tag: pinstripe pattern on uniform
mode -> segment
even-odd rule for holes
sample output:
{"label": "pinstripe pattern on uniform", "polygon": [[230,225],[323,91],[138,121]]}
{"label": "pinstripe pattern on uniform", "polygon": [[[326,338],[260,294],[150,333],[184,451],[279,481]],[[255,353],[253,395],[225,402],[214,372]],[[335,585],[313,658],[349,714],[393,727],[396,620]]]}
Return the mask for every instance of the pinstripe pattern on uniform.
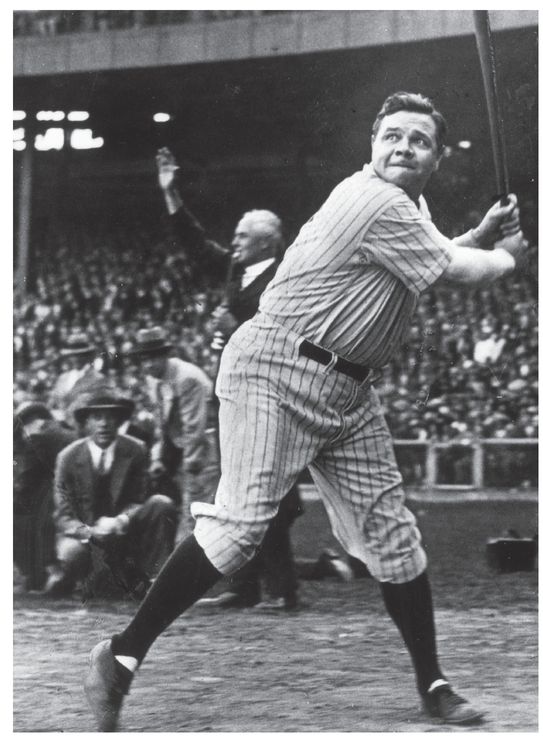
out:
{"label": "pinstripe pattern on uniform", "polygon": [[441,275],[450,260],[448,241],[433,225],[423,197],[416,206],[400,188],[379,178],[370,165],[337,186],[323,206],[301,230],[260,300],[260,312],[236,331],[223,353],[217,384],[220,407],[221,477],[214,505],[195,503],[191,509],[197,521],[194,535],[215,567],[227,574],[242,566],[255,551],[285,494],[305,467],[309,468],[330,517],[334,533],[348,552],[366,562],[371,573],[380,581],[400,583],[414,579],[425,569],[426,559],[414,517],[405,506],[401,477],[395,460],[391,438],[378,399],[368,382],[362,384],[297,353],[302,339],[311,340],[345,358],[375,368],[388,363],[405,334],[419,295]]}
{"label": "pinstripe pattern on uniform", "polygon": [[409,580],[424,570],[425,560],[412,514],[404,507],[401,481],[378,401],[370,387],[298,355],[300,337],[260,315],[236,331],[224,352],[217,387],[221,405],[220,410],[222,474],[214,505],[198,503],[191,505],[196,520],[195,536],[214,566],[227,575],[242,566],[254,552],[276,512],[279,502],[303,468],[308,465],[330,515],[334,532],[346,549],[366,562],[370,571],[380,580]]}
{"label": "pinstripe pattern on uniform", "polygon": [[449,262],[448,241],[431,223],[425,201],[421,197],[420,210],[401,189],[380,179],[369,165],[338,185],[321,208],[301,230],[295,242],[290,246],[280,267],[261,298],[259,309],[287,328],[355,362],[376,368],[385,365],[395,353],[412,317],[418,295],[439,277]]}
{"label": "pinstripe pattern on uniform", "polygon": [[398,202],[387,209],[373,224],[366,235],[364,250],[374,261],[381,264],[398,278],[406,287],[414,292],[417,296],[431,285],[440,275],[451,259],[447,249],[449,240],[440,233],[430,220],[423,216],[414,203],[406,196],[404,201]]}

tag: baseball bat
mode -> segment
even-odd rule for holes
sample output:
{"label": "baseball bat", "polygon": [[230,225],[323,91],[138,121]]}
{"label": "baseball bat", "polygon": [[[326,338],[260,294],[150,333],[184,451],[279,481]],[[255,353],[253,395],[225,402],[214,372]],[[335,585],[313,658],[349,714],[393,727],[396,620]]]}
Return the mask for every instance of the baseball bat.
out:
{"label": "baseball bat", "polygon": [[484,87],[487,111],[488,115],[497,189],[497,193],[502,205],[506,205],[509,191],[509,184],[503,118],[500,109],[495,58],[495,52],[489,18],[488,10],[474,10],[475,34]]}

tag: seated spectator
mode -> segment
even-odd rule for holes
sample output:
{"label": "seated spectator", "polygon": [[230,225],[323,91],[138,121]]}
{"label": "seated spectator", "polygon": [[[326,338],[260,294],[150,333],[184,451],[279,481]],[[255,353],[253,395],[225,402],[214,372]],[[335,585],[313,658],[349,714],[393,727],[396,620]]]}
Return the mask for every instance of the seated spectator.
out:
{"label": "seated spectator", "polygon": [[60,568],[49,578],[46,589],[51,595],[61,595],[72,591],[78,581],[91,570],[93,548],[102,551],[104,561],[120,584],[131,593],[138,596],[144,593],[150,580],[154,577],[173,548],[176,520],[173,504],[167,497],[157,495],[147,498],[147,452],[142,442],[118,434],[118,428],[131,416],[134,406],[132,400],[120,397],[104,386],[82,396],[74,412],[75,419],[82,427],[84,436],[67,447],[59,454],[55,471],[55,516],[57,531],[57,552]]}
{"label": "seated spectator", "polygon": [[45,582],[48,568],[53,566],[56,558],[55,551],[53,512],[53,473],[57,455],[62,449],[75,440],[75,434],[63,428],[54,420],[50,411],[43,403],[25,402],[16,409],[14,420],[14,474],[13,529],[14,561],[23,577],[25,590],[40,590]]}

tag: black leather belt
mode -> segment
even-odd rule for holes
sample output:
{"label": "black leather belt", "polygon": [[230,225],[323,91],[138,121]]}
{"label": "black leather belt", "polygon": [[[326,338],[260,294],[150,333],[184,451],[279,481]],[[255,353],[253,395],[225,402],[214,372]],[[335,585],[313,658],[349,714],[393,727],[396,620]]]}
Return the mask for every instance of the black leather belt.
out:
{"label": "black leather belt", "polygon": [[[366,367],[347,360],[341,357],[337,356],[337,360],[333,366],[333,369],[350,377],[358,381],[363,382],[369,375],[370,369]],[[304,339],[299,348],[299,354],[316,361],[321,364],[326,365],[330,364],[334,358],[335,354]]]}

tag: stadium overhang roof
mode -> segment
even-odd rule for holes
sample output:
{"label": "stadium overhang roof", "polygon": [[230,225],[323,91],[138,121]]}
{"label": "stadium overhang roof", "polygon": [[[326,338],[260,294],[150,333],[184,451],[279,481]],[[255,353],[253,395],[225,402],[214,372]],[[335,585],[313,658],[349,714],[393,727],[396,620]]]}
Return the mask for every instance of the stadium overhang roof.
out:
{"label": "stadium overhang roof", "polygon": [[[473,34],[472,11],[460,10],[386,10],[289,11],[262,15],[249,14],[231,19],[152,26],[128,29],[43,36],[24,36],[14,39],[14,75],[18,77],[139,68],[146,68],[308,54],[319,52],[417,42]],[[537,12],[526,10],[491,10],[490,15],[491,25],[494,31],[537,25]]]}
{"label": "stadium overhang roof", "polygon": [[[92,129],[107,139],[111,155],[150,156],[157,146],[165,143],[195,159],[207,161],[243,154],[278,155],[287,150],[323,151],[326,157],[348,168],[368,155],[370,125],[385,96],[396,89],[418,90],[432,97],[449,120],[452,142],[467,139],[487,145],[488,129],[481,77],[474,38],[470,35],[421,42],[227,62],[16,78],[14,86],[14,107],[25,110],[89,110]],[[496,33],[496,53],[510,160],[522,167],[534,168],[537,139],[537,29],[532,27]],[[156,125],[152,119],[155,112],[167,112],[173,117],[169,124]]]}

